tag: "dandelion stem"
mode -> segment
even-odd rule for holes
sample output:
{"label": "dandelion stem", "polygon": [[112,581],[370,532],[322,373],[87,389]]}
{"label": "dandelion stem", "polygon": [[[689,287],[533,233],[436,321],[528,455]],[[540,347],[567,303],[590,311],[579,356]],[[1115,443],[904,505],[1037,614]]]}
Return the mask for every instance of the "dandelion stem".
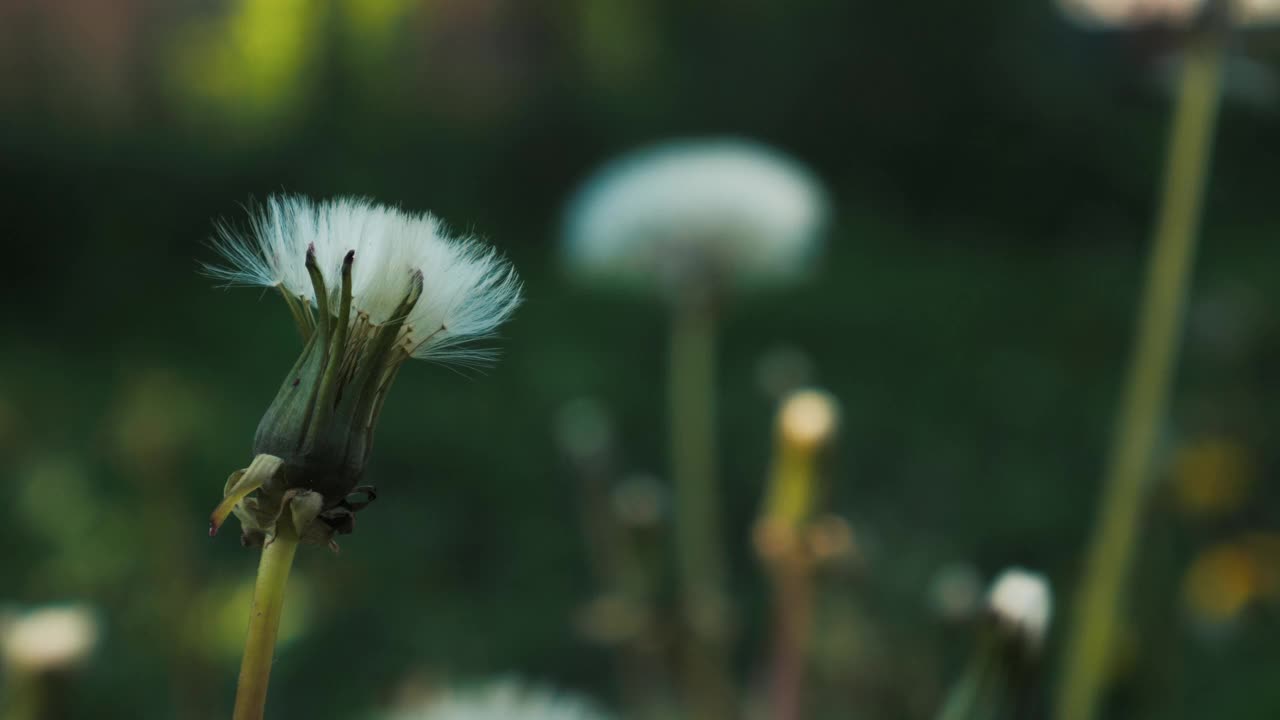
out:
{"label": "dandelion stem", "polygon": [[263,549],[255,587],[249,625],[239,678],[233,720],[262,720],[273,656],[280,622],[286,584],[298,543],[298,536],[290,515],[285,512],[278,523],[276,535]]}
{"label": "dandelion stem", "polygon": [[704,720],[722,720],[732,716],[733,693],[727,670],[726,624],[718,498],[716,489],[714,395],[715,382],[714,311],[707,297],[686,297],[675,306],[670,352],[669,397],[672,467],[676,498],[676,544],[685,618],[689,633],[683,658],[686,688],[692,707],[692,716]]}
{"label": "dandelion stem", "polygon": [[812,568],[800,547],[791,547],[778,560],[774,570],[775,634],[774,661],[771,694],[772,720],[799,720],[803,715],[804,683],[812,618],[813,588]]}
{"label": "dandelion stem", "polygon": [[1190,46],[1182,72],[1172,128],[1157,228],[1137,325],[1137,338],[1102,489],[1103,496],[1084,571],[1072,633],[1067,642],[1063,680],[1058,694],[1055,718],[1059,720],[1090,720],[1095,714],[1113,652],[1113,642],[1126,581],[1133,561],[1144,497],[1144,487],[1150,473],[1159,425],[1165,416],[1180,336],[1220,94],[1221,47],[1217,38],[1205,36]]}
{"label": "dandelion stem", "polygon": [[1000,716],[1002,696],[1004,690],[999,663],[1000,650],[992,637],[983,637],[962,676],[948,694],[935,720],[994,720]]}

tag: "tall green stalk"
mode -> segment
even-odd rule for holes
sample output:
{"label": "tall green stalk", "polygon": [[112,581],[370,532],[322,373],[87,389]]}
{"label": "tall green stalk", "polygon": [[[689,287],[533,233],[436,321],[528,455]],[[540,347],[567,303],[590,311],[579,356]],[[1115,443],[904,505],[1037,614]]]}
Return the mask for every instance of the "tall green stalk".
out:
{"label": "tall green stalk", "polygon": [[979,647],[971,659],[962,676],[949,692],[935,720],[997,720],[1005,708],[1006,694],[1011,690],[1005,676],[1007,668],[1001,667],[1001,649],[993,635],[987,634],[980,638]]}
{"label": "tall green stalk", "polygon": [[261,720],[263,716],[273,655],[279,628],[286,585],[298,543],[298,536],[291,518],[286,512],[277,524],[277,534],[263,549],[255,586],[250,620],[238,683],[233,720]]}
{"label": "tall green stalk", "polygon": [[27,671],[23,669],[9,670],[7,681],[3,688],[4,694],[0,696],[0,720],[41,720],[45,715],[46,679],[40,673]]}
{"label": "tall green stalk", "polygon": [[1111,660],[1116,627],[1135,548],[1159,428],[1166,415],[1189,284],[1219,100],[1222,51],[1218,38],[1205,36],[1188,49],[1177,98],[1154,244],[1137,324],[1137,337],[1103,486],[1099,518],[1089,548],[1071,637],[1068,641],[1055,717],[1059,720],[1092,720]]}
{"label": "tall green stalk", "polygon": [[715,322],[713,305],[704,295],[694,294],[682,298],[674,308],[670,353],[669,394],[672,470],[676,496],[676,540],[680,582],[686,622],[689,630],[683,661],[688,695],[694,716],[700,720],[726,720],[732,716],[733,692],[727,669],[726,606],[723,588],[724,568],[720,535],[719,500],[716,484],[715,439]]}

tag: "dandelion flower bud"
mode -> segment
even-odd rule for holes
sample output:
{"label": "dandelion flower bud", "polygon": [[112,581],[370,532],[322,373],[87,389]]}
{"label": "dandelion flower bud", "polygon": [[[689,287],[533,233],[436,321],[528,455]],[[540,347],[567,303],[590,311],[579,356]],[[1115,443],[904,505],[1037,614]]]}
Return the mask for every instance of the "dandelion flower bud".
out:
{"label": "dandelion flower bud", "polygon": [[245,235],[223,227],[214,245],[227,264],[208,268],[208,273],[233,285],[258,285],[280,291],[305,341],[302,353],[260,422],[254,442],[255,462],[228,478],[223,502],[211,517],[211,535],[231,510],[241,519],[246,544],[261,544],[273,534],[278,520],[287,508],[303,542],[330,543],[334,534],[351,532],[354,513],[374,498],[371,488],[358,487],[370,452],[376,424],[392,382],[404,362],[414,357],[466,364],[486,363],[492,355],[467,343],[490,335],[516,310],[522,291],[514,270],[489,247],[473,239],[451,237],[438,219],[429,214],[412,214],[351,198],[316,203],[301,197],[272,197]]}
{"label": "dandelion flower bud", "polygon": [[805,167],[773,150],[752,142],[725,139],[673,142],[643,149],[615,160],[589,179],[569,206],[565,242],[570,269],[586,278],[657,286],[666,293],[683,294],[689,286],[780,284],[804,275],[816,253],[827,212],[827,200],[819,182]]}
{"label": "dandelion flower bud", "polygon": [[832,395],[820,390],[808,389],[791,393],[783,402],[777,416],[777,448],[764,510],[764,519],[774,527],[772,533],[794,534],[811,519],[822,493],[821,481],[820,452],[832,442],[839,423],[839,405]]}
{"label": "dandelion flower bud", "polygon": [[1037,650],[1042,644],[1049,627],[1052,614],[1052,597],[1048,581],[1041,575],[1016,568],[1006,570],[994,581],[988,594],[987,605],[996,622],[1014,634],[1022,638],[1030,649]]}
{"label": "dandelion flower bud", "polygon": [[386,720],[606,720],[608,716],[604,715],[584,700],[542,689],[527,687],[516,682],[504,681],[468,691],[452,691],[417,708],[411,708],[388,716]]}
{"label": "dandelion flower bud", "polygon": [[34,674],[70,669],[85,660],[96,645],[98,634],[98,625],[93,612],[82,606],[71,605],[36,609],[18,617],[6,626],[3,633],[3,653],[6,666]]}
{"label": "dandelion flower bud", "polygon": [[779,430],[786,441],[803,448],[810,449],[823,445],[830,441],[838,424],[839,414],[838,405],[832,396],[822,391],[809,389],[795,392],[787,398],[779,414]]}

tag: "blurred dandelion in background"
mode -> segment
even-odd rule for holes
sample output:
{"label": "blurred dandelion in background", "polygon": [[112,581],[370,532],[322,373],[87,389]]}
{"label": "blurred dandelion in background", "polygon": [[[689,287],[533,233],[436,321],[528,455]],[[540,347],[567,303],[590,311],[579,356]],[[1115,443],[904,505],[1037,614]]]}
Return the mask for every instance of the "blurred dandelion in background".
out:
{"label": "blurred dandelion in background", "polygon": [[568,204],[563,237],[563,251],[569,271],[586,282],[646,289],[666,301],[671,312],[671,328],[668,404],[678,572],[686,629],[683,665],[686,695],[696,714],[708,720],[734,716],[735,691],[728,670],[731,619],[724,587],[726,580],[715,440],[716,326],[722,304],[738,289],[792,284],[804,277],[816,257],[828,213],[826,193],[812,173],[797,162],[763,145],[742,140],[711,139],[671,142],[637,150],[607,164],[585,182]]}
{"label": "blurred dandelion in background", "polygon": [[820,516],[827,499],[828,461],[840,421],[840,410],[835,398],[825,391],[809,388],[792,392],[784,398],[777,413],[775,454],[768,487],[754,535],[756,550],[773,583],[773,642],[769,691],[770,716],[779,720],[796,720],[806,715],[804,683],[810,662],[815,608],[815,566],[850,553],[853,540],[845,525]]}
{"label": "blurred dandelion in background", "polygon": [[585,699],[566,693],[561,693],[513,680],[504,680],[468,689],[446,690],[437,697],[428,699],[417,707],[405,708],[380,717],[384,720],[608,720],[609,716]]}
{"label": "blurred dandelion in background", "polygon": [[812,268],[828,213],[824,189],[808,169],[771,148],[744,140],[719,139],[678,141],[638,150],[612,161],[585,182],[569,206],[565,231],[565,256],[571,271],[582,278],[607,284],[615,281],[657,291],[679,305],[691,295],[709,295],[717,302],[736,287],[783,285],[799,280]]}
{"label": "blurred dandelion in background", "polygon": [[3,629],[3,644],[6,666],[16,672],[43,673],[69,669],[86,660],[97,644],[99,631],[97,619],[89,608],[76,605],[47,607],[31,610],[6,620]]}
{"label": "blurred dandelion in background", "polygon": [[3,651],[4,693],[0,695],[0,716],[19,720],[61,717],[67,711],[63,706],[70,673],[86,662],[98,643],[100,630],[96,613],[88,606],[77,604],[45,606],[10,615],[0,614],[0,647]]}
{"label": "blurred dandelion in background", "polygon": [[1085,24],[1106,27],[1127,27],[1147,25],[1187,26],[1206,13],[1221,10],[1226,12],[1234,25],[1280,22],[1280,2],[1272,0],[1057,0],[1059,5],[1069,17]]}
{"label": "blurred dandelion in background", "polygon": [[1059,720],[1092,720],[1100,710],[1115,662],[1122,621],[1130,595],[1130,578],[1137,560],[1160,432],[1168,420],[1191,291],[1195,259],[1223,89],[1224,62],[1237,7],[1231,0],[1210,0],[1202,4],[1182,2],[1118,3],[1100,2],[1064,5],[1070,17],[1086,6],[1099,18],[1125,27],[1149,22],[1187,23],[1185,37],[1179,39],[1184,56],[1180,66],[1146,276],[1137,311],[1135,337],[1103,478],[1098,510],[1081,573],[1075,611],[1067,638],[1054,715]]}
{"label": "blurred dandelion in background", "polygon": [[988,609],[1005,632],[1014,635],[1031,650],[1039,651],[1048,632],[1053,610],[1052,595],[1048,582],[1043,576],[1018,568],[1010,568],[1001,573],[992,584],[987,600]]}
{"label": "blurred dandelion in background", "polygon": [[1042,575],[1019,568],[1008,568],[999,574],[989,588],[985,602],[985,611],[978,628],[976,648],[960,678],[952,688],[937,716],[937,720],[980,720],[1006,716],[1017,717],[1026,712],[1026,692],[1032,687],[1053,612],[1052,593],[1048,582]]}

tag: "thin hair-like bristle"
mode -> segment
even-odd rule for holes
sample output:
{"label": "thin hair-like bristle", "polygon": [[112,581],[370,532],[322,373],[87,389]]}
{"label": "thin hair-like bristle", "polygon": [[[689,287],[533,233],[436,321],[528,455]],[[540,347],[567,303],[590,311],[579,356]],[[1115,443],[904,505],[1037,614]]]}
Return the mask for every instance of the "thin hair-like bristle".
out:
{"label": "thin hair-like bristle", "polygon": [[218,221],[210,245],[222,262],[202,264],[202,272],[226,286],[277,286],[316,305],[316,299],[304,262],[308,248],[313,248],[330,303],[336,302],[343,259],[352,251],[352,319],[364,313],[375,326],[389,322],[408,292],[415,271],[423,275],[423,293],[404,321],[415,328],[441,328],[412,349],[413,357],[466,367],[490,365],[495,354],[470,343],[490,337],[522,301],[522,286],[512,266],[491,246],[474,237],[451,237],[443,223],[429,213],[409,213],[376,204],[365,198],[339,198],[317,203],[299,196],[272,196],[259,208],[250,210],[249,230],[240,230]]}

